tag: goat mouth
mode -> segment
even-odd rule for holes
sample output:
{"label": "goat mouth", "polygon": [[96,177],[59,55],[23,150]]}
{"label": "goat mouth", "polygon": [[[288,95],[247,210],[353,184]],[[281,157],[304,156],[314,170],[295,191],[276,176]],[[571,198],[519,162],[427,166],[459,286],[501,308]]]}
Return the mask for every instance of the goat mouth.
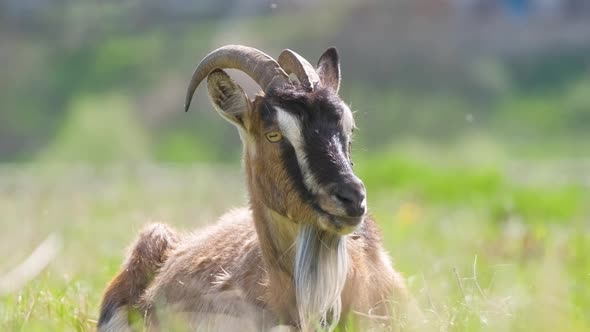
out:
{"label": "goat mouth", "polygon": [[350,216],[337,213],[328,212],[325,208],[324,210],[317,202],[312,205],[315,211],[319,214],[318,223],[319,227],[325,231],[338,234],[339,235],[346,235],[351,233],[355,231],[364,220],[367,214],[365,213],[359,216]]}
{"label": "goat mouth", "polygon": [[364,215],[360,216],[351,217],[347,216],[338,216],[332,215],[333,222],[347,226],[352,227],[356,227],[363,221],[365,217]]}
{"label": "goat mouth", "polygon": [[342,235],[346,235],[351,233],[356,230],[363,221],[366,215],[354,217],[335,215],[326,213],[324,218],[320,218],[320,225],[324,230]]}

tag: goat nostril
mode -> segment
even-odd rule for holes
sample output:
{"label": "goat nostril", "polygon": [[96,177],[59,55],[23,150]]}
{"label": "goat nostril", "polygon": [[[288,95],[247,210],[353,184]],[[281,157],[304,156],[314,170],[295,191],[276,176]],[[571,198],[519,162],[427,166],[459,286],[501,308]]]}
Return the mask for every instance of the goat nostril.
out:
{"label": "goat nostril", "polygon": [[354,204],[354,199],[349,196],[345,194],[339,193],[337,193],[334,195],[336,199],[343,203],[347,205],[352,204]]}
{"label": "goat nostril", "polygon": [[349,215],[355,215],[364,214],[366,209],[365,198],[365,194],[364,187],[360,187],[351,185],[342,185],[337,187],[333,194],[333,198],[340,203],[343,207],[347,209]]}

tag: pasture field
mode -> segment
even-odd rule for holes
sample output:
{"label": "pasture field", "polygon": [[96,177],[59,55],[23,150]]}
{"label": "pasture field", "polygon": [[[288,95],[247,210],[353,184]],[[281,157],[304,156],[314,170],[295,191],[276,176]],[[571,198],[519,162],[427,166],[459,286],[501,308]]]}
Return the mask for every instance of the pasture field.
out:
{"label": "pasture field", "polygon": [[[385,243],[397,269],[403,272],[431,331],[590,331],[590,165],[587,161],[565,162],[538,161],[478,163],[459,159],[443,161],[400,154],[387,154],[381,157],[365,156],[357,159],[358,173],[368,187],[369,206],[382,228]],[[246,203],[243,176],[236,162],[231,165],[199,165],[187,166],[156,164],[107,166],[100,167],[34,164],[13,164],[0,167],[0,277],[19,264],[50,234],[55,234],[61,248],[46,269],[20,289],[0,295],[0,331],[91,331],[95,329],[99,301],[103,288],[119,267],[126,247],[144,223],[164,220],[179,229],[189,230],[214,221],[226,210]]]}

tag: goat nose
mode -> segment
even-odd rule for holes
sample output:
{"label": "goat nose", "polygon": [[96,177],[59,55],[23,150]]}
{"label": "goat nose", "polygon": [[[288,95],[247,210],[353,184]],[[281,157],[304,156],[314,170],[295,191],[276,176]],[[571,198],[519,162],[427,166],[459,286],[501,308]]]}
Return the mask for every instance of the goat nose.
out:
{"label": "goat nose", "polygon": [[345,208],[348,216],[353,217],[358,217],[363,216],[366,212],[366,190],[363,183],[359,180],[349,183],[341,184],[335,187],[333,194],[333,198]]}

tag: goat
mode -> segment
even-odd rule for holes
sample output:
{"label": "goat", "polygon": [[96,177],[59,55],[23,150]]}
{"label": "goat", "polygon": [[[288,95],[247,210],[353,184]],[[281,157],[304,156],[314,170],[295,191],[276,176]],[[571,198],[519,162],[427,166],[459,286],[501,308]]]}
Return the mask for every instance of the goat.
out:
{"label": "goat", "polygon": [[[353,172],[351,157],[351,136],[355,126],[352,112],[338,95],[340,83],[340,64],[337,49],[331,48],[324,52],[315,68],[305,59],[291,50],[283,50],[277,61],[257,49],[231,44],[211,52],[196,67],[188,88],[185,106],[187,111],[196,87],[207,77],[208,92],[215,110],[237,128],[243,144],[243,156],[250,206],[226,213],[216,225],[194,234],[181,234],[162,224],[151,225],[141,232],[121,270],[107,287],[101,305],[98,331],[131,330],[134,314],[150,329],[157,330],[177,324],[192,330],[239,331],[264,331],[279,327],[295,331],[331,330],[350,323],[369,328],[398,328],[408,297],[403,278],[393,269],[388,256],[382,247],[380,234],[376,224],[367,213],[365,185]],[[254,79],[265,92],[250,100],[239,86],[224,72],[223,68],[239,69]]]}

